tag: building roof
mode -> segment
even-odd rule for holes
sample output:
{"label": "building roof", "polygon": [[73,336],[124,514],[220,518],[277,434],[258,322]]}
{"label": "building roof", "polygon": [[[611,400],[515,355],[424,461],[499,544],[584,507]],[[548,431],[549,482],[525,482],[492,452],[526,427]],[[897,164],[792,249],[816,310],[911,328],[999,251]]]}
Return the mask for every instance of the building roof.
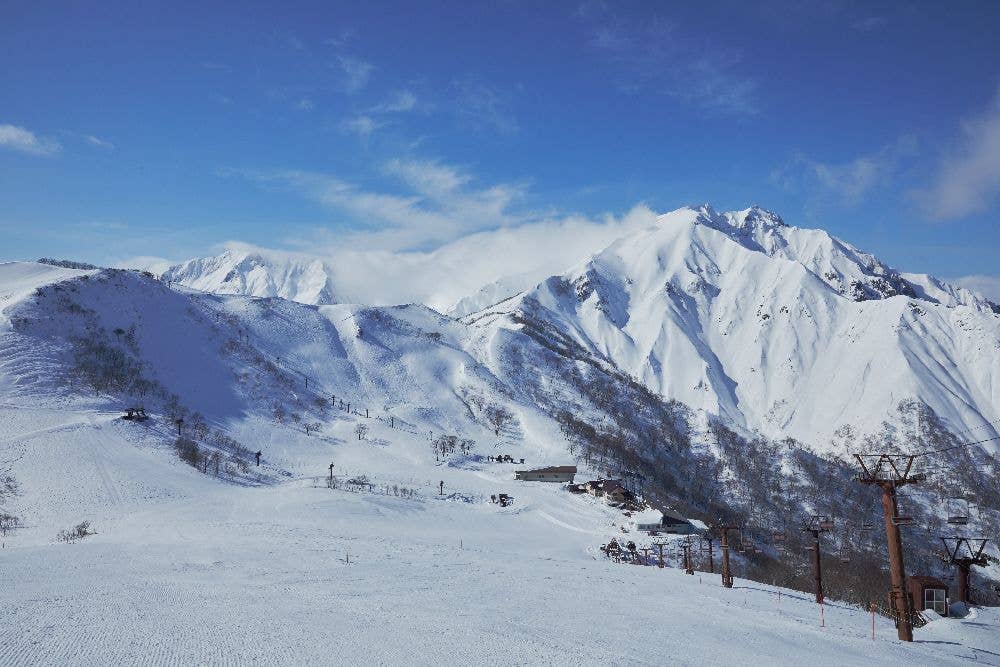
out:
{"label": "building roof", "polygon": [[912,583],[917,583],[923,586],[932,586],[947,589],[948,587],[946,583],[935,577],[927,575],[912,575],[906,578]]}
{"label": "building roof", "polygon": [[553,467],[548,467],[529,470],[519,470],[515,472],[522,473],[577,473],[577,466],[551,466]]}
{"label": "building roof", "polygon": [[660,524],[662,517],[661,512],[651,509],[645,509],[633,514],[632,519],[636,524]]}
{"label": "building roof", "polygon": [[662,510],[663,523],[671,524],[686,523],[690,523],[690,520],[674,511],[664,509],[666,510]]}

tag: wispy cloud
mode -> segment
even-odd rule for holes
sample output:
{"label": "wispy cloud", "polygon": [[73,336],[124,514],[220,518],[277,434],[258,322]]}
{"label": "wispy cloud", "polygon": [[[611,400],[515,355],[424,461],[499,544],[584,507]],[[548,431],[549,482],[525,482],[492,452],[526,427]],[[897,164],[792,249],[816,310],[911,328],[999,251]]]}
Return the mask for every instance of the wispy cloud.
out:
{"label": "wispy cloud", "polygon": [[343,84],[346,92],[353,94],[361,91],[366,87],[375,68],[372,64],[361,59],[344,55],[338,56],[336,64],[344,78]]}
{"label": "wispy cloud", "polygon": [[366,140],[378,129],[385,126],[385,123],[380,122],[367,115],[360,115],[343,121],[340,126],[344,131],[355,134],[361,138]]}
{"label": "wispy cloud", "polygon": [[51,137],[44,137],[37,135],[33,132],[22,127],[9,124],[0,124],[0,147],[26,154],[40,156],[50,156],[58,153],[61,149],[60,143]]}
{"label": "wispy cloud", "polygon": [[597,15],[598,6],[583,13],[578,9],[577,16],[582,18],[590,30],[588,43],[597,60],[605,67],[615,87],[621,92],[629,94],[645,93],[666,95],[706,110],[730,114],[753,114],[759,111],[756,80],[740,72],[741,53],[715,44],[708,48],[669,22],[655,17],[647,21],[619,20]]}
{"label": "wispy cloud", "polygon": [[314,102],[308,98],[301,98],[294,106],[295,110],[302,111],[312,111],[315,107]]}
{"label": "wispy cloud", "polygon": [[972,275],[950,280],[954,284],[971,289],[980,293],[996,303],[1000,303],[1000,276],[976,275]]}
{"label": "wispy cloud", "polygon": [[941,221],[953,220],[984,212],[995,206],[1000,198],[1000,89],[989,107],[983,112],[964,121],[961,126],[960,135],[951,153],[944,158],[939,166],[935,177],[927,190],[913,193],[914,198],[932,220]]}
{"label": "wispy cloud", "polygon": [[89,145],[100,148],[110,150],[114,150],[114,144],[110,142],[100,138],[94,135],[86,135],[85,140]]}
{"label": "wispy cloud", "polygon": [[[237,242],[225,243],[226,248],[287,255],[318,257],[327,261],[333,272],[339,295],[349,301],[379,305],[418,302],[443,310],[482,286],[501,279],[508,284],[526,287],[563,272],[583,258],[600,251],[621,236],[655,224],[656,215],[641,204],[622,216],[585,217],[576,215],[541,217],[515,225],[471,232],[427,250],[395,250],[372,245],[364,235],[345,236],[342,232],[318,230],[308,236],[285,240],[295,251],[264,249]],[[143,262],[134,259],[133,264],[142,266]]]}
{"label": "wispy cloud", "polygon": [[411,111],[416,108],[418,100],[415,94],[407,89],[393,92],[386,101],[374,106],[370,109],[371,113],[399,113]]}
{"label": "wispy cloud", "polygon": [[378,189],[364,188],[336,176],[302,171],[260,172],[223,171],[222,175],[239,175],[265,185],[286,187],[322,204],[340,216],[340,221],[351,226],[351,230],[338,232],[341,238],[364,239],[366,246],[394,250],[434,246],[474,231],[520,224],[532,218],[531,214],[514,210],[514,205],[522,199],[525,187],[517,184],[477,185],[473,176],[464,170],[435,161],[404,159],[395,159],[384,164],[381,171],[386,180],[384,187]]}
{"label": "wispy cloud", "polygon": [[890,181],[904,160],[916,155],[918,148],[916,138],[907,135],[871,154],[861,156],[844,163],[828,163],[819,161],[800,154],[795,156],[785,165],[773,171],[771,175],[771,180],[789,189],[818,190],[824,194],[834,196],[845,205],[856,205],[876,187]]}
{"label": "wispy cloud", "polygon": [[323,43],[336,49],[341,49],[347,46],[356,35],[356,31],[351,28],[344,28],[335,35],[323,40]]}
{"label": "wispy cloud", "polygon": [[516,134],[519,130],[519,125],[510,108],[510,94],[498,88],[471,77],[454,80],[452,86],[455,92],[452,108],[462,122],[475,129],[491,129],[503,134]]}
{"label": "wispy cloud", "polygon": [[114,262],[114,268],[119,268],[150,271],[152,273],[159,275],[176,263],[168,259],[156,256],[141,255],[119,260]]}

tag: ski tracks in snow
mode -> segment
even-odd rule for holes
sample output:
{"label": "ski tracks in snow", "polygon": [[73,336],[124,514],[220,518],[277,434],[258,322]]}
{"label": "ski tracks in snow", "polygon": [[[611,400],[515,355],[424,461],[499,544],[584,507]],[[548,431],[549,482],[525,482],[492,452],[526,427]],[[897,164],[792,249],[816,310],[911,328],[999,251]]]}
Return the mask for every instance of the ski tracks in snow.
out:
{"label": "ski tracks in snow", "polygon": [[96,469],[107,494],[114,505],[118,506],[122,505],[122,500],[117,487],[108,471],[105,455],[101,440],[98,434],[102,432],[102,427],[92,415],[88,415],[87,420],[90,425],[97,434],[90,434],[85,438],[88,442],[90,453]]}

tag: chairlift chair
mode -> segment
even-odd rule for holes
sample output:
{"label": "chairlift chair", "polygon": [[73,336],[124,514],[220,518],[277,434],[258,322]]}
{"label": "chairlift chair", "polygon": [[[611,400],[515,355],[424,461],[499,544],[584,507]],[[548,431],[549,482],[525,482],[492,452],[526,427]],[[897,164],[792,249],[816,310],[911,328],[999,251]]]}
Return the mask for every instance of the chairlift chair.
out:
{"label": "chairlift chair", "polygon": [[967,525],[969,522],[968,501],[960,498],[953,498],[948,501],[948,512],[947,523],[951,525]]}

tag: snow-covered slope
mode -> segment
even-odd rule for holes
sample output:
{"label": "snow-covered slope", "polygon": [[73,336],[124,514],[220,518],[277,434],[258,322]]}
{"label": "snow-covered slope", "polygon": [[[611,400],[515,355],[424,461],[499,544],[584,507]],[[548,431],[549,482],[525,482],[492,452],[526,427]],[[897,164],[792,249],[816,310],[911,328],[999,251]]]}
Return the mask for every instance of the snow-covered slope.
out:
{"label": "snow-covered slope", "polygon": [[1000,411],[1000,309],[976,293],[922,275],[900,274],[871,256],[822,231],[789,227],[774,214],[758,208],[721,214],[705,206],[662,215],[654,228],[622,239],[565,274],[554,277],[519,296],[467,317],[463,321],[486,329],[508,329],[527,317],[565,334],[589,352],[633,376],[663,397],[676,399],[742,427],[776,437],[791,436],[823,448],[837,428],[849,424],[864,433],[876,430],[904,399],[924,401],[957,432],[972,428],[992,430]]}
{"label": "snow-covered slope", "polygon": [[165,281],[208,292],[220,294],[234,294],[262,297],[280,297],[308,304],[330,304],[339,301],[332,279],[333,272],[325,262],[317,258],[258,250],[249,251],[229,250],[217,256],[193,259],[171,267],[162,273],[162,277]]}
{"label": "snow-covered slope", "polygon": [[[801,512],[822,502],[812,468],[853,517],[878,509],[868,498],[846,500],[846,474],[783,444],[782,463],[744,470],[761,452],[725,457],[714,449],[737,441],[697,420],[687,423],[683,406],[663,401],[612,363],[607,350],[587,351],[585,332],[566,327],[577,292],[554,278],[520,300],[517,312],[480,314],[478,324],[461,323],[425,307],[310,306],[285,299],[194,293],[128,270],[78,271],[37,264],[5,264],[0,273],[0,481],[11,475],[19,490],[0,496],[0,509],[20,517],[24,526],[4,535],[3,589],[11,593],[0,611],[0,663],[62,664],[251,662],[320,662],[330,657],[368,656],[371,661],[586,663],[707,663],[735,654],[791,663],[818,658],[846,664],[901,661],[943,663],[996,654],[995,614],[932,623],[917,635],[935,641],[901,648],[888,621],[876,619],[878,642],[869,640],[870,618],[865,609],[831,602],[821,628],[816,606],[793,591],[775,588],[740,579],[738,588],[722,589],[716,576],[611,563],[597,549],[613,537],[652,544],[621,511],[593,497],[571,494],[558,485],[515,481],[513,465],[488,462],[488,454],[510,454],[528,467],[576,462],[583,480],[631,468],[644,474],[647,497],[683,502],[705,518],[729,503],[748,517],[738,494],[775,496],[766,475],[789,468],[784,497]],[[74,545],[59,543],[56,533],[86,519],[97,533]],[[753,532],[773,526],[778,508],[756,501]],[[123,409],[140,402],[149,410],[147,422],[120,420]],[[620,321],[641,303],[639,295],[608,315]],[[750,556],[733,554],[738,576],[752,571]],[[593,266],[621,271],[612,254],[603,253]],[[515,496],[510,508],[489,501],[496,492]],[[871,544],[856,546],[855,562],[878,551]],[[179,456],[184,439],[197,446],[195,457]],[[654,632],[666,614],[672,618],[670,632]],[[593,290],[609,295],[607,284],[592,278]],[[327,488],[332,463],[337,488]]]}

